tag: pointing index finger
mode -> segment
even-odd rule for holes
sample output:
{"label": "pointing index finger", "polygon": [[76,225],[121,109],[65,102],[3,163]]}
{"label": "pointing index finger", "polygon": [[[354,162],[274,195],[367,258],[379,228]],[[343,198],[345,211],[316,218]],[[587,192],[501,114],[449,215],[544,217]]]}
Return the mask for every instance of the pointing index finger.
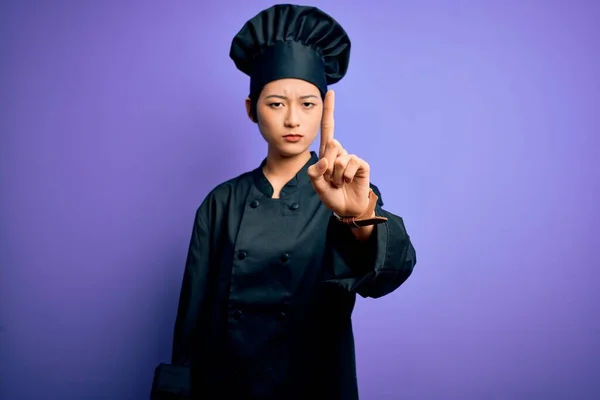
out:
{"label": "pointing index finger", "polygon": [[334,139],[334,110],[335,94],[333,90],[329,90],[326,94],[324,102],[322,118],[321,123],[321,136],[320,155],[321,159],[324,155],[327,143]]}

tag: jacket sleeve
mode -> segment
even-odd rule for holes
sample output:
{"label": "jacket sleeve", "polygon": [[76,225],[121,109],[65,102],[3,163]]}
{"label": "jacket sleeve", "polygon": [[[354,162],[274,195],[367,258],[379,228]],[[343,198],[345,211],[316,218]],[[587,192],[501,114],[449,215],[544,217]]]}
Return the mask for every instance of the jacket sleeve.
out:
{"label": "jacket sleeve", "polygon": [[206,299],[207,284],[210,260],[210,231],[203,211],[204,207],[200,206],[196,213],[183,276],[174,330],[171,362],[176,365],[189,366],[192,356],[197,349],[197,344],[193,339],[199,337],[196,333],[202,309]]}
{"label": "jacket sleeve", "polygon": [[379,198],[376,208],[377,215],[388,217],[388,221],[375,226],[372,236],[368,240],[361,242],[356,239],[349,228],[339,223],[333,216],[330,220],[328,230],[328,238],[330,253],[330,276],[326,283],[336,285],[346,290],[357,293],[363,297],[379,298],[392,292],[402,285],[410,276],[416,264],[416,252],[407,232],[402,218],[382,208],[383,204],[381,194],[376,186],[370,185]]}

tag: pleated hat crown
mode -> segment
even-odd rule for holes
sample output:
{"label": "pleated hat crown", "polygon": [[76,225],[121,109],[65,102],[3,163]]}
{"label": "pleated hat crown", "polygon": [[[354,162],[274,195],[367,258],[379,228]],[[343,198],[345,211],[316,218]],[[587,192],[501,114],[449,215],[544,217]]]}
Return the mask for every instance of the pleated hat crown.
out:
{"label": "pleated hat crown", "polygon": [[315,7],[287,4],[278,4],[262,11],[245,23],[231,43],[230,56],[238,69],[250,77],[250,97],[257,98],[265,84],[278,79],[291,78],[302,79],[314,84],[324,97],[328,86],[341,80],[347,72],[350,57],[351,41],[342,26],[329,15]]}

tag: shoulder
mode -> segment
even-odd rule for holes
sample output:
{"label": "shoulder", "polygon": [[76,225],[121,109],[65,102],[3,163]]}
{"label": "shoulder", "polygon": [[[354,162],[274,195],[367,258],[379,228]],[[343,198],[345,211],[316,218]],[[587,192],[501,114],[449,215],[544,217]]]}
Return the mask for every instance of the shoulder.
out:
{"label": "shoulder", "polygon": [[210,200],[217,201],[224,201],[228,199],[238,191],[241,190],[247,190],[252,184],[253,180],[252,171],[248,171],[219,184],[210,190],[204,201]]}
{"label": "shoulder", "polygon": [[196,213],[196,218],[202,219],[206,222],[213,218],[218,216],[222,211],[228,208],[231,204],[236,202],[245,197],[244,195],[253,183],[252,171],[248,171],[221,183],[211,189],[197,208]]}

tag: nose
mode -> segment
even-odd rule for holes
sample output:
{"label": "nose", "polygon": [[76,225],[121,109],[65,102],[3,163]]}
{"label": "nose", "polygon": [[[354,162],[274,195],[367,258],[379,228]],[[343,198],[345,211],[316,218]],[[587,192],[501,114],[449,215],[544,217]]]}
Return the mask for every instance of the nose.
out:
{"label": "nose", "polygon": [[285,122],[285,126],[290,128],[294,128],[298,127],[300,123],[299,118],[299,113],[296,106],[294,105],[293,105],[288,108],[288,113],[287,111]]}

